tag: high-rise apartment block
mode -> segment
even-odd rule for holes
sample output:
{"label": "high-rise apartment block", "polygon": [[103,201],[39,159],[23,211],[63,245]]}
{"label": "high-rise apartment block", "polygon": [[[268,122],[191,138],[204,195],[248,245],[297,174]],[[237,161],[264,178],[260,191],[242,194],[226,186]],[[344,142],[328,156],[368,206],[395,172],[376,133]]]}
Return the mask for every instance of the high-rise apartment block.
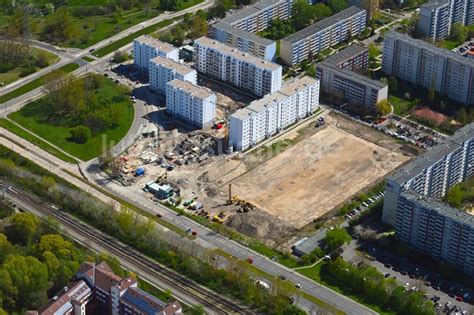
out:
{"label": "high-rise apartment block", "polygon": [[422,196],[412,191],[408,191],[401,194],[398,201],[396,223],[395,222],[396,237],[400,240],[408,243],[417,250],[449,263],[459,268],[468,274],[474,277],[474,216],[449,206],[429,197]]}
{"label": "high-rise apartment block", "polygon": [[415,248],[436,258],[451,263],[474,277],[474,216],[470,214],[442,203],[440,199],[446,194],[449,188],[461,182],[468,177],[474,175],[474,124],[470,124],[457,131],[453,136],[447,139],[404,167],[386,180],[385,192],[382,221],[395,227],[397,238],[408,243]]}
{"label": "high-rise apartment block", "polygon": [[263,59],[268,60],[274,60],[276,55],[276,42],[254,35],[256,33],[266,29],[269,25],[270,21],[274,19],[286,20],[290,18],[292,8],[293,0],[264,0],[248,6],[224,18],[217,23],[211,25],[209,35],[211,37],[238,49]]}
{"label": "high-rise apartment block", "polygon": [[382,69],[386,74],[397,77],[428,89],[433,89],[437,92],[465,105],[474,105],[474,60],[467,58],[448,50],[440,48],[420,40],[414,39],[405,34],[393,31],[385,35],[383,47]]}
{"label": "high-rise apartment block", "polygon": [[244,150],[273,135],[299,120],[311,114],[319,106],[319,81],[309,77],[304,77],[282,87],[278,92],[267,95],[261,99],[254,101],[247,107],[239,110],[230,116],[229,121],[229,145],[236,150]]}
{"label": "high-rise apartment block", "polygon": [[466,177],[471,176],[474,172],[474,124],[470,124],[457,131],[453,136],[434,147],[404,167],[392,176],[388,177],[386,183],[383,214],[382,218],[384,222],[394,226],[396,222],[398,197],[405,191],[411,190],[420,195],[429,197],[440,198],[444,196],[450,187],[463,181]]}
{"label": "high-rise apartment block", "polygon": [[433,41],[442,39],[448,37],[451,32],[451,28],[452,24],[459,23],[466,25],[470,25],[474,24],[474,1],[470,0],[435,0],[422,5],[420,8],[420,16],[418,25],[418,29],[423,37],[429,38]]}
{"label": "high-rise apartment block", "polygon": [[133,52],[134,62],[136,66],[143,71],[148,72],[149,65],[149,61],[154,58],[159,56],[165,58],[171,59],[178,62],[179,56],[179,52],[177,48],[170,44],[162,42],[155,38],[148,35],[144,35],[135,39],[133,45]]}
{"label": "high-rise apartment block", "polygon": [[329,57],[317,65],[316,72],[316,77],[321,81],[321,90],[326,93],[335,95],[339,95],[349,102],[368,107],[374,108],[377,103],[388,98],[388,86],[379,81],[372,79],[361,74],[360,72],[366,70],[368,65],[368,49],[358,44],[354,44],[345,49],[340,52]]}
{"label": "high-rise apartment block", "polygon": [[353,36],[356,36],[365,29],[367,17],[366,11],[354,6],[348,8],[293,34],[281,40],[280,53],[281,58],[286,64],[291,66],[309,58],[311,55],[315,55],[324,50],[332,46],[336,45]]}
{"label": "high-rise apartment block", "polygon": [[161,57],[156,57],[150,60],[149,71],[149,78],[150,88],[155,91],[159,93],[166,93],[166,83],[171,81],[177,79],[190,82],[197,85],[197,74],[196,70],[186,65],[176,61],[169,59]]}
{"label": "high-rise apartment block", "polygon": [[261,59],[215,40],[206,37],[202,37],[194,41],[194,54],[195,68],[201,73],[208,76],[231,84],[246,91],[256,95],[261,96],[278,91],[282,83],[282,67],[275,63]]}
{"label": "high-rise apartment block", "polygon": [[186,81],[177,80],[173,80],[167,83],[166,92],[166,110],[173,115],[201,128],[211,125],[215,117],[216,101],[216,95],[208,89],[203,87],[198,86]]}

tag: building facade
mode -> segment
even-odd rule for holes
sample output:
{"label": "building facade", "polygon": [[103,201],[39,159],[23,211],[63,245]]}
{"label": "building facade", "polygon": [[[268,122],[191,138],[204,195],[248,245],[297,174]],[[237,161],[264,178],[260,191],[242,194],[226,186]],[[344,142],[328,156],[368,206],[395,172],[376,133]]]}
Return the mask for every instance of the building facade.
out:
{"label": "building facade", "polygon": [[356,36],[364,30],[366,26],[367,15],[365,10],[352,6],[291,35],[281,40],[280,52],[280,56],[285,63],[291,66],[308,59],[311,55],[315,55],[324,50],[338,44],[351,37]]}
{"label": "building facade", "polygon": [[194,55],[195,67],[199,72],[212,78],[226,82],[253,94],[257,96],[261,96],[278,91],[281,87],[282,81],[282,67],[275,63],[261,59],[215,40],[206,37],[202,37],[194,41]]}
{"label": "building facade", "polygon": [[176,80],[176,79],[167,83],[166,92],[166,110],[174,116],[178,117],[192,124],[201,128],[212,125],[215,117],[216,103],[216,95],[206,88],[198,86],[186,81]]}
{"label": "building facade", "polygon": [[468,274],[474,277],[474,216],[449,206],[429,197],[422,197],[415,192],[408,191],[401,194],[398,201],[396,223],[395,222],[396,233],[396,237],[400,240],[408,243],[417,250],[454,265]]}
{"label": "building facade", "polygon": [[26,315],[67,315],[106,314],[116,315],[135,314],[146,314],[181,315],[183,312],[180,303],[177,301],[167,304],[139,288],[136,280],[130,277],[123,279],[115,274],[109,266],[104,262],[98,264],[87,262],[80,266],[72,282],[68,284],[65,288],[50,301],[35,311],[28,311]]}
{"label": "building facade", "polygon": [[229,121],[229,144],[235,150],[244,150],[255,145],[259,142],[275,134],[299,120],[310,115],[319,106],[319,81],[309,77],[304,77],[283,87],[280,91],[266,96],[261,99],[255,101],[245,108],[239,110],[230,116]]}
{"label": "building facade", "polygon": [[474,105],[474,61],[459,55],[451,51],[440,48],[420,40],[414,39],[407,35],[392,31],[385,35],[383,47],[382,70],[388,75],[397,77],[428,89],[433,89],[437,92],[465,105]]}
{"label": "building facade", "polygon": [[170,44],[162,42],[155,38],[148,35],[144,35],[135,39],[133,43],[133,55],[135,64],[139,69],[148,73],[149,61],[154,58],[159,56],[165,58],[171,59],[175,61],[179,61],[179,52],[177,48]]}
{"label": "building facade", "polygon": [[474,3],[470,0],[435,0],[422,5],[420,8],[420,17],[418,25],[418,29],[423,37],[429,38],[433,41],[439,40],[448,37],[451,32],[451,28],[452,24],[459,23],[466,25],[470,25],[474,24]]}
{"label": "building facade", "polygon": [[325,93],[335,95],[339,95],[347,101],[356,104],[365,106],[373,109],[377,103],[388,98],[388,86],[379,81],[368,78],[360,73],[368,69],[368,49],[362,45],[354,44],[341,51],[327,58],[316,66],[316,77],[321,81],[321,90]]}
{"label": "building facade", "polygon": [[161,57],[156,57],[150,60],[149,69],[149,80],[150,88],[155,91],[159,93],[166,93],[166,83],[171,81],[177,79],[190,82],[197,85],[197,74],[196,70],[184,64],[174,61],[174,60]]}
{"label": "building facade", "polygon": [[288,20],[291,16],[292,5],[295,0],[262,0],[246,7],[222,19],[210,27],[209,36],[213,38],[252,55],[270,61],[275,60],[276,56],[276,42],[255,35],[255,33],[265,30],[273,19]]}
{"label": "building facade", "polygon": [[228,45],[236,48],[244,52],[248,53],[265,60],[274,61],[276,58],[276,42],[259,36],[255,34],[230,26],[230,25],[220,21],[210,26],[209,37],[210,37]]}
{"label": "building facade", "polygon": [[459,130],[455,134],[416,159],[404,167],[392,176],[388,177],[386,181],[383,214],[382,219],[385,223],[395,226],[397,218],[397,205],[399,197],[405,191],[411,190],[420,195],[435,198],[440,198],[444,196],[450,187],[461,182],[466,178],[474,173],[474,124],[469,124]]}

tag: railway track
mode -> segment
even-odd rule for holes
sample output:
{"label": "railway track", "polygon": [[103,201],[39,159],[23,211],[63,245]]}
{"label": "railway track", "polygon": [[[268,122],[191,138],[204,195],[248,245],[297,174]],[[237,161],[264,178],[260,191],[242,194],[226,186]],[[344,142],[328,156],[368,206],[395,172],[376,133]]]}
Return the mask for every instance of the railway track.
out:
{"label": "railway track", "polygon": [[206,311],[213,314],[254,314],[251,310],[225,298],[210,290],[159,264],[136,250],[112,237],[59,210],[43,201],[39,198],[10,185],[6,182],[0,181],[0,186],[5,192],[5,196],[18,204],[23,204],[30,208],[29,210],[36,211],[44,215],[53,217],[65,227],[74,233],[99,246],[104,250],[117,257],[122,264],[126,264],[140,270],[144,271],[142,277],[146,281],[153,283],[152,278],[158,279],[160,283],[165,284],[169,287],[173,288],[174,295],[183,301],[185,296],[191,297],[205,308]]}

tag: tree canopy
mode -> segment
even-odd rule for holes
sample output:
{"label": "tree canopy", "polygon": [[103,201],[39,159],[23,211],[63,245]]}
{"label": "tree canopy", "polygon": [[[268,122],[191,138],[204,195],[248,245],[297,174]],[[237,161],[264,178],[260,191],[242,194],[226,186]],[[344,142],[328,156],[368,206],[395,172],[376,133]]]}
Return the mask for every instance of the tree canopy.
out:
{"label": "tree canopy", "polygon": [[327,252],[330,252],[340,247],[345,244],[350,242],[352,238],[344,228],[339,228],[337,227],[333,229],[328,231],[327,231],[326,235],[323,241],[326,247]]}

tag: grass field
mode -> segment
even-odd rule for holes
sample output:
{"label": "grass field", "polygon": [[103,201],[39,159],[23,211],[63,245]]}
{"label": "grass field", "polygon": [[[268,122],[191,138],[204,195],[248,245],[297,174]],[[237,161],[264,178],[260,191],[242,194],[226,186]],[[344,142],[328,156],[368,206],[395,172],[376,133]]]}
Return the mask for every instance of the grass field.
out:
{"label": "grass field", "polygon": [[22,126],[59,147],[70,154],[77,157],[82,160],[86,161],[98,156],[106,149],[118,143],[127,133],[132,123],[134,115],[134,110],[131,102],[127,97],[125,100],[115,101],[115,98],[121,96],[119,86],[110,80],[104,80],[105,83],[95,92],[98,103],[107,104],[112,107],[112,110],[120,113],[117,126],[94,135],[85,143],[81,144],[67,140],[70,136],[70,128],[75,127],[72,121],[67,117],[57,116],[53,123],[44,111],[44,106],[49,106],[44,98],[28,104],[20,110],[9,115],[10,118]]}
{"label": "grass field", "polygon": [[390,94],[388,99],[391,105],[393,106],[395,115],[404,116],[408,114],[410,110],[413,106],[412,102],[399,97]]}
{"label": "grass field", "polygon": [[[0,96],[0,104],[4,103],[10,100],[20,96],[37,88],[44,84],[44,79],[51,74],[46,74],[8,93],[4,95]],[[69,63],[50,73],[62,73],[66,74],[71,72],[79,68],[79,65],[75,63]]]}
{"label": "grass field", "polygon": [[82,57],[82,59],[88,62],[91,62],[95,60],[95,59],[92,58],[87,56],[83,56],[85,57]]}
{"label": "grass field", "polygon": [[129,35],[118,40],[94,52],[93,55],[100,58],[117,50],[131,42],[136,38],[142,35],[148,34],[156,31],[169,25],[173,23],[173,19],[167,19],[156,24],[149,26]]}
{"label": "grass field", "polygon": [[53,155],[64,161],[71,163],[77,163],[78,161],[65,154],[28,131],[26,131],[13,123],[7,119],[4,118],[0,118],[0,127],[2,127],[40,148]]}
{"label": "grass field", "polygon": [[[11,83],[21,78],[22,67],[18,65],[18,67],[4,73],[0,73],[0,82],[4,85],[10,84]],[[49,65],[52,65],[56,63],[59,59],[56,55],[46,51],[37,48],[33,48],[32,51],[31,58],[29,59],[35,59],[38,54],[41,53],[45,55]],[[35,68],[35,72],[42,69],[36,66]]]}

